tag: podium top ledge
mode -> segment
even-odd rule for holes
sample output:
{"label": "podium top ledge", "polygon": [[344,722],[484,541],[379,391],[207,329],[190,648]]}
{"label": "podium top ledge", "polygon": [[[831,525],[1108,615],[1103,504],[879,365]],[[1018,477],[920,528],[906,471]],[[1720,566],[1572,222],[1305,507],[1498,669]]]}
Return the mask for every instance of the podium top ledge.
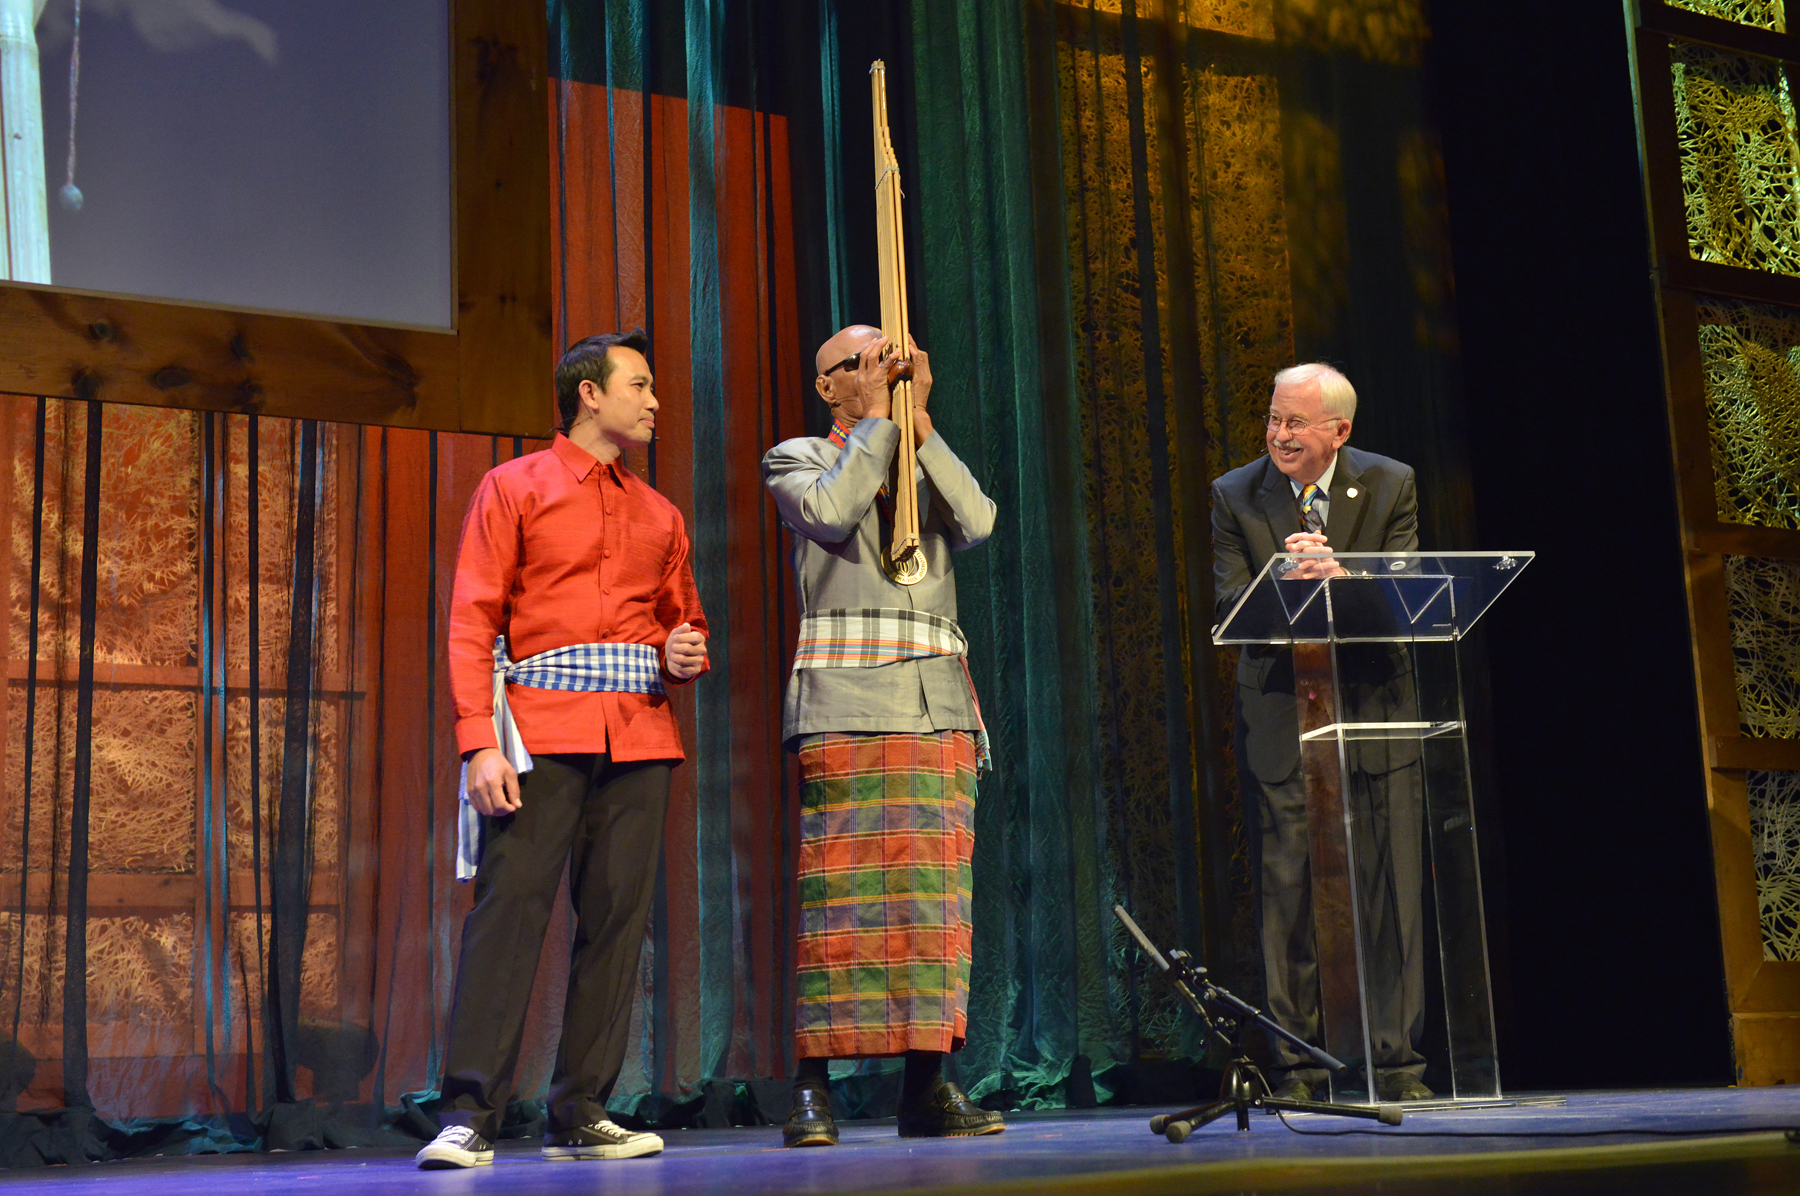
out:
{"label": "podium top ledge", "polygon": [[[1284,644],[1311,642],[1400,642],[1461,639],[1536,555],[1531,550],[1492,551],[1275,554],[1212,633],[1215,645]],[[1317,566],[1326,561],[1336,566],[1329,576],[1319,576]]]}

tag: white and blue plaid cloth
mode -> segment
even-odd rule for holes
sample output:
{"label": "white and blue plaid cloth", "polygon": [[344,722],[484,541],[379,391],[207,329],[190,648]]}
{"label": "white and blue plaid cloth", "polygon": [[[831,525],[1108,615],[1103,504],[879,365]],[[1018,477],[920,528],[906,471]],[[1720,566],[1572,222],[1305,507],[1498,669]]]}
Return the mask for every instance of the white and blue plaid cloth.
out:
{"label": "white and blue plaid cloth", "polygon": [[[494,645],[493,718],[499,748],[520,775],[531,770],[534,765],[520,738],[506,699],[507,682],[536,688],[566,691],[665,694],[661,673],[661,652],[655,645],[639,643],[586,643],[552,649],[513,663],[507,655],[505,637],[497,637]],[[466,762],[459,783],[457,878],[461,882],[475,878],[483,846],[481,817],[468,800]]]}

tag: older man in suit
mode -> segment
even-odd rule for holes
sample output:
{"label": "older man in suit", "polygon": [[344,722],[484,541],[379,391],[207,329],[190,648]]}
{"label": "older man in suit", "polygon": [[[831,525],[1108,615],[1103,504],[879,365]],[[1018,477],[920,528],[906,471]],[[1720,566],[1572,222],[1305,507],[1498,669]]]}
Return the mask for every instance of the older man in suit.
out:
{"label": "older man in suit", "polygon": [[[1409,552],[1418,550],[1415,472],[1396,460],[1347,447],[1356,409],[1356,392],[1340,371],[1311,362],[1276,374],[1266,428],[1267,455],[1220,477],[1211,488],[1217,617],[1223,620],[1273,554],[1309,553],[1302,572],[1324,577],[1341,571],[1330,552]],[[1318,1045],[1321,1039],[1306,811],[1292,651],[1278,646],[1241,649],[1236,684],[1236,757],[1253,869],[1268,1011],[1276,1023]],[[1345,789],[1357,824],[1357,888],[1364,926],[1367,1013],[1381,1100],[1417,1100],[1433,1095],[1422,1081],[1423,976],[1422,859],[1417,743],[1376,739],[1351,745]],[[1399,721],[1418,716],[1406,654],[1375,643],[1339,649],[1340,691],[1362,721]],[[1327,1077],[1290,1044],[1271,1035],[1278,1096],[1310,1100]]]}
{"label": "older man in suit", "polygon": [[986,738],[965,659],[967,644],[957,623],[953,554],[984,542],[994,528],[995,506],[933,426],[926,407],[933,387],[929,356],[910,343],[920,539],[927,574],[914,585],[899,584],[882,570],[883,548],[893,533],[889,486],[901,433],[890,416],[889,343],[875,328],[854,325],[833,336],[818,351],[815,387],[834,415],[829,437],[791,439],[764,456],[764,479],[792,536],[802,627],[786,696],[782,734],[801,763],[800,931],[797,954],[799,1071],[783,1141],[790,1146],[831,1145],[838,1140],[827,1093],[830,1058],[905,1057],[899,1120],[901,1136],[971,1136],[1004,1130],[1001,1115],[978,1108],[942,1072],[944,1054],[961,1047],[966,1034],[971,947],[970,886],[976,773],[986,765]]}

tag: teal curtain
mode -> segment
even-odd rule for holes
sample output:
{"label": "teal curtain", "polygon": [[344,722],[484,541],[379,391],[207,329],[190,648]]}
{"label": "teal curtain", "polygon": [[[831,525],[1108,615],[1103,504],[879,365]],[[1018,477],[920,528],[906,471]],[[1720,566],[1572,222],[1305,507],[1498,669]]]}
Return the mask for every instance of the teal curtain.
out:
{"label": "teal curtain", "polygon": [[934,421],[982,480],[999,509],[999,523],[987,546],[958,559],[959,617],[971,640],[971,661],[995,747],[996,770],[982,781],[976,821],[975,957],[968,1043],[958,1067],[972,1096],[1051,1105],[1080,1097],[1092,1072],[1129,1058],[1110,908],[1119,895],[1105,850],[1105,815],[1094,783],[1097,747],[1092,696],[1097,671],[1086,577],[1089,570],[1080,452],[1068,433],[1078,425],[1068,356],[1054,350],[1068,327],[1059,236],[1040,241],[1040,224],[1061,221],[1060,197],[1039,187],[1033,169],[1023,13],[1018,5],[958,0],[913,6],[919,225],[923,235],[923,310],[935,367]]}

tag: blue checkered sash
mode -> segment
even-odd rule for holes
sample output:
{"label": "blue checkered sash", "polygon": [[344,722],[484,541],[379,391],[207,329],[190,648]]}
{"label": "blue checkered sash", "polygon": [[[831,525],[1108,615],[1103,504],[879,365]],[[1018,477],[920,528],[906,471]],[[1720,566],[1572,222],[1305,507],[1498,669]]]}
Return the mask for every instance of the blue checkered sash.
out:
{"label": "blue checkered sash", "polygon": [[945,656],[956,656],[962,664],[976,716],[977,769],[984,772],[992,767],[988,736],[980,711],[979,702],[967,664],[967,640],[954,620],[927,612],[901,608],[834,608],[805,613],[801,619],[794,668],[876,667],[906,660]]}
{"label": "blue checkered sash", "polygon": [[[494,643],[493,717],[498,747],[520,775],[533,769],[533,762],[522,742],[506,698],[507,683],[543,689],[586,692],[666,693],[660,673],[661,652],[655,645],[640,643],[586,643],[552,649],[514,663],[508,656],[504,635]],[[483,838],[480,816],[468,800],[466,762],[459,784],[457,879],[463,882],[474,878],[481,856]]]}

